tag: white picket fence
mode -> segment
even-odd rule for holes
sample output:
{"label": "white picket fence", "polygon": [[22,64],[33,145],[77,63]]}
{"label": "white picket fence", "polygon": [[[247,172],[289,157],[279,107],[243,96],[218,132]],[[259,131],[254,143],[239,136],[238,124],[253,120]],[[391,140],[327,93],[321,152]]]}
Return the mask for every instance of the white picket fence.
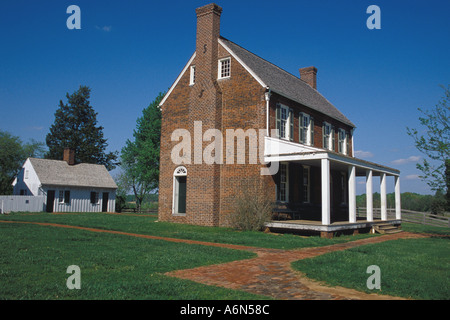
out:
{"label": "white picket fence", "polygon": [[0,210],[1,214],[12,212],[40,212],[45,211],[45,196],[0,196]]}

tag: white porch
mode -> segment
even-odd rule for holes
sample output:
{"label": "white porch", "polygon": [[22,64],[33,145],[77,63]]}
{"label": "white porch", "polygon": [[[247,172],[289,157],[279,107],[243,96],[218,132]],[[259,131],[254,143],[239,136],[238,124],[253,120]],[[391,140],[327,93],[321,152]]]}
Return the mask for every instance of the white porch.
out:
{"label": "white porch", "polygon": [[[398,170],[374,163],[340,154],[335,152],[304,145],[270,137],[265,137],[265,149],[264,158],[265,162],[274,162],[283,163],[296,162],[303,165],[320,167],[321,177],[321,220],[319,225],[316,221],[313,228],[311,223],[301,223],[305,230],[312,229],[324,232],[332,232],[346,227],[352,229],[363,228],[380,220],[374,220],[373,211],[373,193],[374,177],[379,177],[380,192],[381,198],[381,221],[387,222],[387,176],[394,176],[395,204],[395,219],[388,220],[394,224],[401,224],[400,173]],[[338,224],[331,223],[331,209],[330,170],[338,170],[342,172],[347,172],[348,182],[348,222]],[[356,207],[356,177],[365,177],[366,199],[367,215],[363,226],[357,219]],[[292,221],[283,226],[287,228],[292,228]]]}

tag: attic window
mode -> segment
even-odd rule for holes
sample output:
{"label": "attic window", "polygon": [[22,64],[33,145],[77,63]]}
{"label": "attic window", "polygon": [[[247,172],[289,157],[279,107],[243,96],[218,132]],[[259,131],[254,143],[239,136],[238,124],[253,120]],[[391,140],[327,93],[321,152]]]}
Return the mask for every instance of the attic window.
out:
{"label": "attic window", "polygon": [[190,85],[196,84],[195,83],[195,65],[192,65],[190,68]]}
{"label": "attic window", "polygon": [[218,73],[219,77],[217,78],[221,79],[230,77],[231,73],[231,59],[229,58],[224,58],[226,59],[221,59],[219,60],[218,69]]}

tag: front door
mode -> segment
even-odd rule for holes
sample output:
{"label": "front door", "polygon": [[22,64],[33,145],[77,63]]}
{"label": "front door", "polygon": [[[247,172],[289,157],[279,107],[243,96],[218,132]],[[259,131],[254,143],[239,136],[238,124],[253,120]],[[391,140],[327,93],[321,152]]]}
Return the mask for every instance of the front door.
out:
{"label": "front door", "polygon": [[179,176],[181,177],[177,177],[178,181],[178,213],[186,213],[186,176]]}
{"label": "front door", "polygon": [[47,193],[47,198],[46,211],[51,213],[52,212],[53,212],[54,201],[55,197],[55,190],[48,190]]}
{"label": "front door", "polygon": [[107,212],[108,208],[109,193],[107,192],[103,192],[102,207],[102,212]]}

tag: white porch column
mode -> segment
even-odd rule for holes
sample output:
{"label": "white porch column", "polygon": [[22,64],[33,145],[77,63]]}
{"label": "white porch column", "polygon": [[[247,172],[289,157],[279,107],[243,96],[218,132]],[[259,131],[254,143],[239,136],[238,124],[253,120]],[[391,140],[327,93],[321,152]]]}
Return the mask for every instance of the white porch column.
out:
{"label": "white porch column", "polygon": [[367,220],[369,221],[373,221],[373,187],[372,180],[373,174],[372,170],[367,170],[366,173],[366,208]]}
{"label": "white porch column", "polygon": [[321,159],[321,180],[322,212],[322,224],[325,225],[330,224],[330,165],[328,159]]}
{"label": "white porch column", "polygon": [[352,223],[356,222],[356,170],[355,166],[349,166],[348,169],[349,178],[348,179],[349,201],[349,222]]}
{"label": "white porch column", "polygon": [[380,186],[381,206],[381,220],[387,220],[387,207],[386,188],[386,173],[380,173]]}
{"label": "white porch column", "polygon": [[401,219],[401,202],[400,185],[400,178],[399,176],[395,176],[395,207],[396,219]]}

